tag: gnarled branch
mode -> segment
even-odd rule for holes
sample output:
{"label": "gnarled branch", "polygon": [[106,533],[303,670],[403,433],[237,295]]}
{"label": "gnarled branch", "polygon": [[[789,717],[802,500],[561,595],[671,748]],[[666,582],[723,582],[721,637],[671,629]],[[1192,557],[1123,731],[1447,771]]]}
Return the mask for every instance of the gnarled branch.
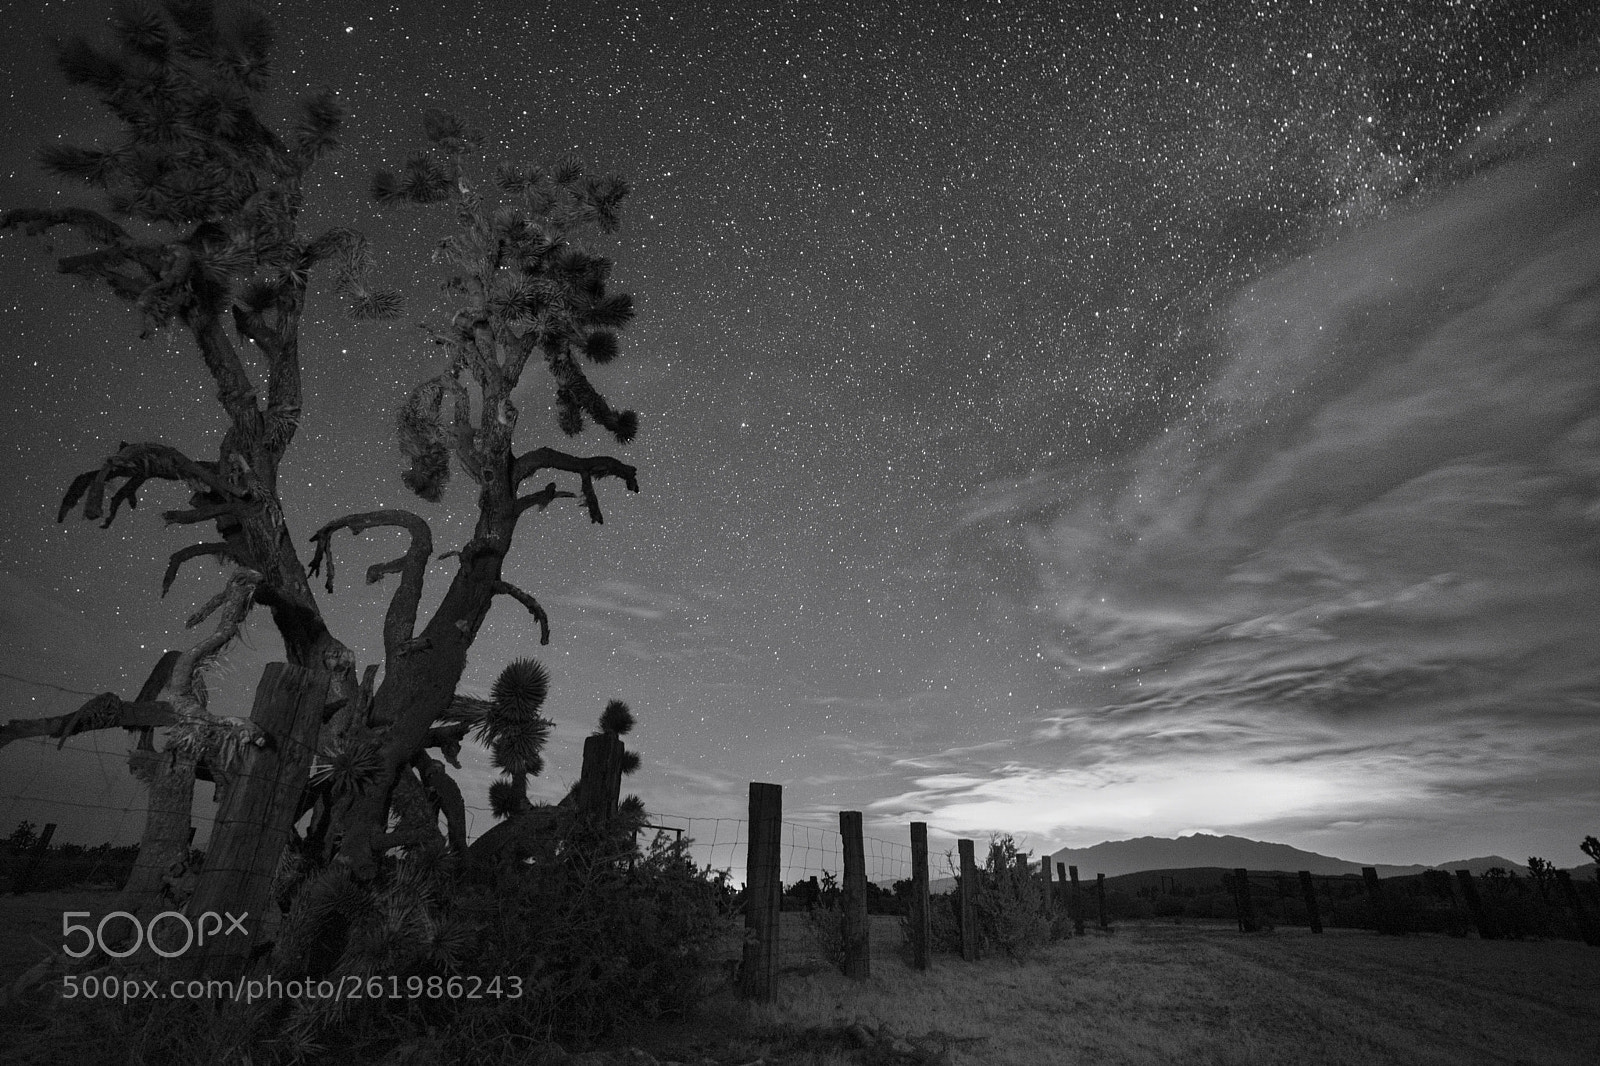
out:
{"label": "gnarled branch", "polygon": [[512,483],[515,488],[525,479],[546,468],[579,474],[581,481],[581,489],[586,508],[593,523],[604,522],[593,483],[596,478],[615,477],[623,481],[630,492],[639,492],[636,467],[609,456],[576,456],[547,447],[539,447],[515,458],[512,468]]}
{"label": "gnarled branch", "polygon": [[576,494],[566,491],[558,490],[555,482],[550,482],[542,490],[517,498],[515,502],[515,513],[519,516],[528,509],[536,507],[542,510],[548,507],[550,503],[559,498],[577,498]]}
{"label": "gnarled branch", "polygon": [[83,499],[83,516],[90,520],[101,519],[105,506],[105,491],[108,481],[120,478],[128,479],[114,494],[111,512],[105,517],[104,526],[110,525],[121,502],[127,502],[131,509],[137,505],[136,492],[146,480],[155,479],[185,482],[196,492],[208,491],[226,499],[237,499],[237,492],[218,474],[215,464],[196,462],[171,446],[152,442],[130,444],[122,442],[117,453],[107,459],[99,468],[80,475],[69,486],[58,512],[57,522],[63,521],[79,500]]}
{"label": "gnarled branch", "polygon": [[89,239],[103,245],[130,241],[131,237],[125,229],[95,211],[79,207],[69,207],[54,209],[26,208],[10,209],[0,215],[0,231],[20,227],[28,236],[38,236],[57,226],[65,226],[77,229]]}
{"label": "gnarled branch", "polygon": [[223,559],[229,558],[229,546],[225,543],[202,543],[188,546],[172,553],[162,579],[161,594],[163,598],[167,595],[183,563],[202,556],[211,555]]}
{"label": "gnarled branch", "polygon": [[433,552],[431,529],[425,520],[412,512],[401,510],[381,510],[346,516],[324,525],[311,538],[317,546],[308,572],[314,577],[325,561],[327,566],[325,587],[331,593],[333,589],[334,565],[331,549],[331,534],[341,529],[348,529],[357,536],[368,529],[385,526],[399,527],[410,533],[411,543],[405,555],[389,562],[376,564],[367,569],[367,583],[374,583],[387,573],[399,573],[401,581],[391,600],[384,624],[385,651],[387,655],[399,654],[404,644],[412,638],[426,569]]}
{"label": "gnarled branch", "polygon": [[522,603],[538,622],[541,634],[540,645],[548,645],[550,640],[549,619],[547,613],[532,595],[512,584],[503,580],[496,580],[493,586],[494,593],[508,595]]}

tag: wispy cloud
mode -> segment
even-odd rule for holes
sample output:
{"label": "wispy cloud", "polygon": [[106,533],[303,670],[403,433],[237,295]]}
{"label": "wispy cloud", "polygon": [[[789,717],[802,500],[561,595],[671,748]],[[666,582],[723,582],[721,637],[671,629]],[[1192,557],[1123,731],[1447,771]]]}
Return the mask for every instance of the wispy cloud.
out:
{"label": "wispy cloud", "polygon": [[[1594,87],[1547,118],[1552,149],[1477,179],[1426,207],[1346,236],[1258,281],[1227,309],[1228,359],[1193,415],[1119,461],[999,485],[971,505],[965,523],[993,546],[1027,558],[1030,581],[1016,590],[1068,708],[1044,717],[1032,734],[1066,769],[1015,766],[972,782],[930,778],[891,802],[964,824],[1066,826],[1243,825],[1279,818],[1428,814],[1443,808],[1456,782],[1535,795],[1549,774],[1567,783],[1600,742],[1593,711],[1600,675],[1600,303],[1600,226],[1594,166],[1600,135],[1582,115],[1598,101]],[[1600,802],[1591,774],[1580,801]]]}

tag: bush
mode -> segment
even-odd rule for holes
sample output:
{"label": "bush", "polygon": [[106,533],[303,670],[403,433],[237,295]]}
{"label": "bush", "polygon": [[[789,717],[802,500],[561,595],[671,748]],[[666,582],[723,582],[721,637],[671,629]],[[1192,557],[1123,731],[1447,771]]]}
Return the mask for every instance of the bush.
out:
{"label": "bush", "polygon": [[[980,952],[989,953],[999,949],[1012,958],[1022,958],[1036,948],[1064,934],[1070,926],[1061,910],[1053,920],[1044,915],[1042,886],[1029,868],[1017,869],[1018,850],[1008,834],[994,839],[984,866],[979,868],[976,903]],[[959,953],[961,949],[960,874],[955,892],[930,898],[931,947],[937,951]]]}
{"label": "bush", "polygon": [[398,979],[400,987],[431,987],[454,976],[478,997],[448,995],[302,1002],[266,1027],[283,1035],[279,1049],[297,1055],[319,1045],[335,1045],[344,1055],[379,1057],[398,1043],[429,1032],[448,1042],[507,1048],[551,1040],[582,1044],[634,1023],[682,1014],[714,987],[727,898],[724,876],[698,870],[686,851],[691,842],[657,838],[644,850],[635,846],[629,819],[597,831],[570,808],[552,808],[549,829],[534,841],[529,859],[501,868],[491,885],[456,881],[446,864],[430,857],[397,860],[370,886],[356,886],[337,865],[300,874],[272,965],[281,978],[307,976],[337,980],[351,975]]}
{"label": "bush", "polygon": [[[726,892],[721,878],[697,869],[687,851],[690,842],[659,837],[644,851],[585,831],[575,817],[562,812],[562,824],[550,837],[544,854],[503,876],[494,889],[463,902],[479,930],[470,951],[480,973],[524,974],[527,988],[522,1000],[464,1008],[464,1015],[488,1015],[510,1035],[586,1042],[633,1022],[680,1016],[712,988],[726,922],[722,913]],[[463,1018],[475,1024],[488,1019]]]}

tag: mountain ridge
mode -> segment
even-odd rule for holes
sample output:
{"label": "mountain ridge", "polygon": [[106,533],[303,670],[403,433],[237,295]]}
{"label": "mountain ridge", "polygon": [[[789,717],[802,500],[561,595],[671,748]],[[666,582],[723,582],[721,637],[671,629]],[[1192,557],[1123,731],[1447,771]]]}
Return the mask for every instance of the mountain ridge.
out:
{"label": "mountain ridge", "polygon": [[1150,836],[1105,842],[1085,848],[1063,848],[1050,855],[1052,863],[1078,867],[1081,875],[1104,874],[1108,877],[1153,870],[1205,867],[1244,868],[1253,870],[1294,872],[1304,870],[1323,875],[1358,874],[1367,866],[1375,868],[1379,877],[1412,876],[1431,869],[1468,869],[1479,876],[1495,865],[1526,877],[1527,866],[1497,855],[1481,856],[1431,864],[1399,865],[1352,861],[1276,843],[1229,835],[1197,833],[1175,838]]}

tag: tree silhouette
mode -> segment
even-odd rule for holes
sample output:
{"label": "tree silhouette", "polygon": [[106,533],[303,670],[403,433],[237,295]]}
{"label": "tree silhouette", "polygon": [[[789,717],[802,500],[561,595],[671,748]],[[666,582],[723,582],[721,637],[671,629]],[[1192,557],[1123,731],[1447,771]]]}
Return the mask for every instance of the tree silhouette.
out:
{"label": "tree silhouette", "polygon": [[[330,672],[329,703],[334,708],[358,696],[352,654],[326,627],[284,520],[278,489],[278,468],[300,425],[303,401],[299,336],[308,285],[316,271],[330,272],[356,318],[385,318],[398,312],[398,294],[368,286],[366,241],[346,226],[304,236],[298,226],[306,175],[337,145],[342,111],[327,91],[299,101],[283,133],[262,120],[263,95],[271,70],[272,24],[254,5],[221,8],[207,0],[166,0],[160,7],[136,2],[115,5],[109,44],[71,35],[57,48],[57,64],[69,83],[90,89],[118,123],[121,134],[106,147],[46,146],[39,155],[45,168],[94,190],[103,207],[15,208],[0,214],[0,228],[39,236],[61,229],[76,233],[87,249],[58,260],[59,271],[98,283],[139,314],[142,338],[163,329],[186,335],[214,383],[224,422],[213,457],[192,456],[158,440],[121,444],[114,453],[70,483],[57,520],[76,510],[108,527],[150,482],[174,482],[189,489],[188,507],[163,512],[168,524],[213,528],[217,536],[173,552],[160,585],[164,597],[184,563],[208,556],[253,576],[241,613],[256,604],[268,607],[292,665]],[[66,737],[85,730],[121,727],[141,733],[132,768],[157,792],[180,798],[192,791],[195,758],[153,759],[152,730],[179,726],[187,714],[170,697],[190,691],[197,677],[170,675],[166,658],[132,702],[106,692],[59,719],[13,721],[0,731],[0,744],[27,735]],[[315,743],[320,719],[296,723],[294,743]],[[246,369],[250,348],[266,376],[257,382]],[[157,835],[187,837],[187,829],[168,828]]]}
{"label": "tree silhouette", "polygon": [[[370,188],[379,204],[451,205],[460,228],[442,244],[449,318],[424,325],[448,356],[444,370],[414,387],[397,418],[399,443],[410,464],[403,481],[425,501],[438,501],[454,465],[478,484],[476,522],[470,539],[455,552],[456,573],[432,617],[419,626],[417,612],[433,538],[427,521],[407,510],[383,510],[344,516],[317,530],[312,572],[327,566],[327,589],[333,591],[332,534],[393,525],[411,534],[406,556],[368,569],[369,583],[391,572],[400,576],[384,622],[384,677],[364,718],[348,721],[345,734],[378,754],[371,786],[351,792],[335,815],[340,859],[364,877],[393,840],[386,828],[391,792],[448,717],[467,655],[496,596],[507,596],[526,607],[541,629],[540,643],[549,642],[548,614],[531,594],[503,580],[502,567],[522,515],[564,498],[577,499],[593,523],[603,522],[595,481],[614,477],[637,492],[636,468],[610,456],[581,456],[541,445],[518,453],[513,446],[520,412],[511,398],[531,363],[542,363],[553,385],[558,426],[572,437],[593,422],[624,444],[638,431],[635,412],[615,410],[589,380],[582,363],[608,364],[620,353],[616,332],[634,317],[632,296],[608,288],[612,261],[587,246],[594,236],[615,232],[629,187],[620,177],[591,174],[570,157],[542,167],[503,163],[492,171],[493,200],[466,171],[484,137],[447,112],[431,109],[423,116],[429,147],[410,156],[398,174],[380,170]],[[554,480],[530,492],[523,485],[547,471],[575,475],[578,492],[562,490]]]}
{"label": "tree silhouette", "polygon": [[[518,411],[511,397],[531,359],[541,361],[553,380],[559,428],[574,437],[592,422],[625,444],[638,430],[634,412],[614,410],[587,377],[582,362],[605,364],[620,352],[616,332],[633,317],[632,298],[607,288],[611,261],[585,247],[591,235],[614,232],[628,187],[620,178],[590,174],[570,158],[542,167],[502,164],[491,177],[500,202],[488,204],[463,167],[484,139],[444,111],[425,114],[428,148],[411,156],[398,174],[379,173],[370,190],[381,204],[450,204],[461,228],[443,247],[451,315],[429,331],[448,356],[448,368],[414,388],[398,416],[398,440],[411,465],[403,481],[426,501],[438,501],[453,464],[479,484],[474,535],[455,551],[456,573],[432,617],[419,627],[417,613],[433,542],[428,522],[408,510],[378,510],[339,517],[316,530],[310,571],[301,563],[283,516],[277,473],[302,415],[300,331],[308,286],[315,271],[329,272],[356,319],[395,317],[399,294],[369,285],[367,241],[347,226],[305,237],[298,228],[306,174],[337,144],[342,112],[330,92],[300,101],[288,132],[278,133],[260,117],[274,34],[269,18],[250,4],[224,10],[209,0],[117,4],[109,46],[72,36],[59,48],[58,64],[70,83],[89,87],[121,124],[121,138],[108,148],[48,147],[40,153],[45,167],[96,190],[104,208],[17,208],[0,214],[0,229],[74,231],[89,247],[59,260],[60,271],[97,282],[140,314],[143,336],[168,328],[187,335],[213,381],[225,421],[214,458],[193,457],[157,440],[126,444],[70,484],[59,510],[109,525],[150,481],[175,482],[190,490],[189,506],[162,513],[168,523],[214,528],[216,537],[173,552],[161,582],[164,596],[184,563],[207,555],[252,575],[248,602],[268,607],[291,664],[334,675],[320,720],[297,722],[289,742],[318,746],[326,755],[320,843],[363,878],[398,840],[387,828],[396,790],[439,792],[424,751],[437,746],[452,762],[468,727],[451,713],[466,657],[496,596],[509,596],[528,610],[548,643],[549,618],[535,597],[503,580],[501,570],[521,516],[564,498],[577,500],[593,522],[603,521],[595,482],[612,476],[637,492],[636,469],[610,456],[582,456],[547,447],[513,450]],[[368,582],[399,575],[383,624],[384,674],[379,686],[374,664],[358,683],[353,655],[327,628],[309,580],[320,572],[333,590],[332,534],[388,526],[406,530],[411,540],[403,557],[367,568]],[[107,692],[70,716],[7,725],[0,739],[117,727],[147,730],[175,721],[169,701],[126,700]],[[573,476],[573,489],[522,487],[546,472]],[[242,345],[253,347],[266,378],[252,381]]]}

